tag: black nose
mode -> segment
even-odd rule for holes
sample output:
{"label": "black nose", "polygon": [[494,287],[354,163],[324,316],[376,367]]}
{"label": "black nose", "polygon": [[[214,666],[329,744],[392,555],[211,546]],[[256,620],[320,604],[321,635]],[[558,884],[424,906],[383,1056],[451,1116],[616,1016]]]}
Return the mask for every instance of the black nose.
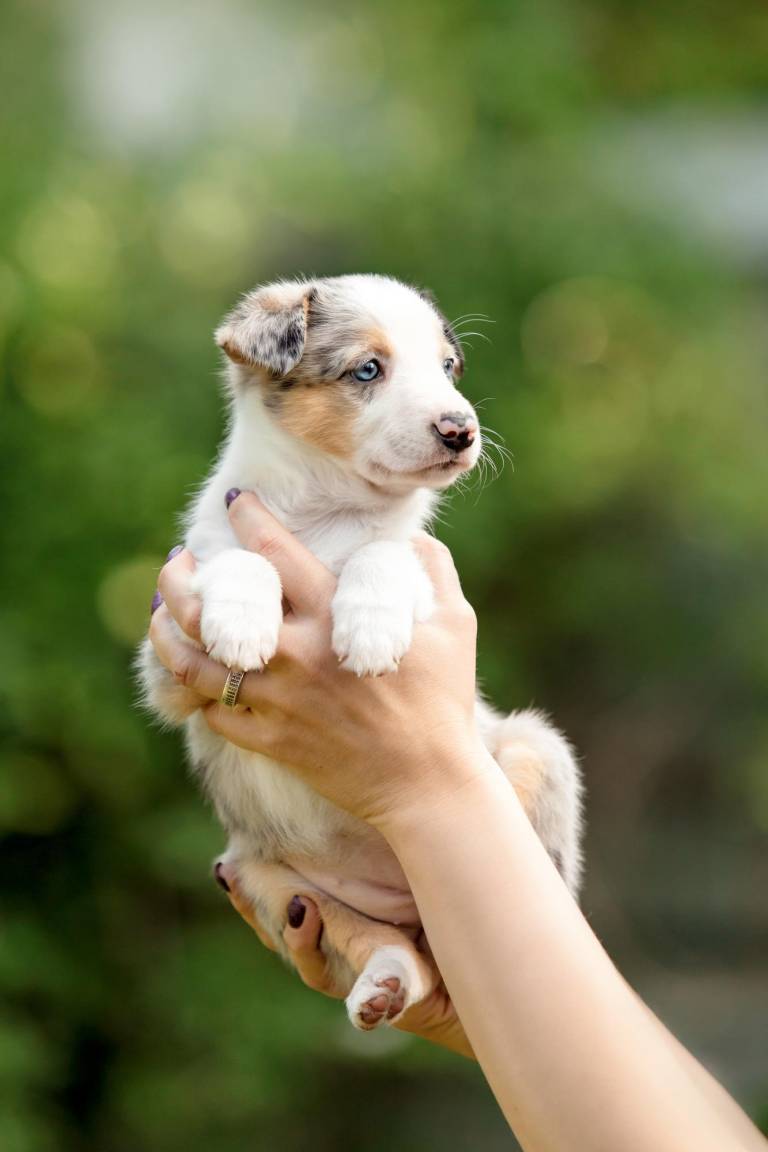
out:
{"label": "black nose", "polygon": [[471,446],[476,436],[477,426],[475,419],[467,413],[453,412],[442,414],[439,420],[432,427],[436,436],[444,446],[454,452],[458,453]]}

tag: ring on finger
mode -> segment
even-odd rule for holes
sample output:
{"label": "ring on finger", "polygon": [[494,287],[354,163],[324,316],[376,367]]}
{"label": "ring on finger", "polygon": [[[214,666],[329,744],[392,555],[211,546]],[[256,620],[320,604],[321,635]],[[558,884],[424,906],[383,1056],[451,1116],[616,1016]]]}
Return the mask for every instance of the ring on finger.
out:
{"label": "ring on finger", "polygon": [[229,668],[223,690],[220,699],[221,704],[229,708],[234,708],[236,705],[241,685],[246,673],[242,671]]}

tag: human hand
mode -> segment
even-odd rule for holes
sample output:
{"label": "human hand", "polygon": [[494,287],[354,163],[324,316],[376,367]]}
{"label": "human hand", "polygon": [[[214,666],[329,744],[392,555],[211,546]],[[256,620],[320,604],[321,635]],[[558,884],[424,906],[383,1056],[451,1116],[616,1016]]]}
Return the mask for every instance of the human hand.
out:
{"label": "human hand", "polygon": [[[289,918],[283,933],[283,942],[292,963],[306,987],[336,999],[344,999],[344,992],[334,985],[329,966],[320,948],[323,925],[317,906],[310,897],[302,895],[294,897],[290,904],[299,901],[299,906],[288,910]],[[412,1007],[391,1026],[472,1059],[474,1054],[444,984],[440,982],[437,988],[426,998]],[[251,904],[238,886],[236,870],[222,862],[217,867],[217,880],[226,892],[232,905],[268,949],[277,951],[276,943],[262,927]],[[422,950],[429,951],[424,935],[417,944]],[[291,912],[298,925],[291,925]]]}
{"label": "human hand", "polygon": [[463,597],[450,554],[442,544],[423,534],[414,543],[436,591],[436,610],[430,619],[416,628],[413,641],[397,672],[376,678],[358,678],[340,667],[331,649],[331,605],[336,585],[334,576],[266,511],[254,495],[242,492],[229,507],[230,520],[242,546],[267,558],[279,572],[287,605],[277,652],[264,673],[248,672],[241,684],[236,710],[219,704],[228,670],[179,637],[172,618],[192,641],[199,641],[200,602],[189,590],[196,562],[185,550],[164,565],[158,584],[164,602],[153,615],[149,636],[162,663],[187,687],[209,702],[202,707],[208,727],[238,746],[263,754],[289,767],[332,802],[379,827],[383,834],[403,814],[429,810],[490,768],[474,724],[476,624],[473,611]]}

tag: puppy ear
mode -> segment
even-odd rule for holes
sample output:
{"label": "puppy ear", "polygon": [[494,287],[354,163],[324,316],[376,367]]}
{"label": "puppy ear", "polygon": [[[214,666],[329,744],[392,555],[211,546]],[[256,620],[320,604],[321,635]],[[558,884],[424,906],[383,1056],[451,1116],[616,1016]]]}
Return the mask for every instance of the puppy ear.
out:
{"label": "puppy ear", "polygon": [[453,349],[456,355],[457,376],[462,376],[465,365],[465,360],[462,345],[453,327],[439,308],[435,295],[429,288],[417,289],[418,294],[431,305],[441,324],[446,339]]}
{"label": "puppy ear", "polygon": [[277,375],[285,375],[299,363],[303,354],[306,336],[309,307],[315,291],[311,283],[279,282],[256,289],[245,295],[236,307],[224,320],[215,333],[215,341],[234,363],[249,366],[260,366]]}

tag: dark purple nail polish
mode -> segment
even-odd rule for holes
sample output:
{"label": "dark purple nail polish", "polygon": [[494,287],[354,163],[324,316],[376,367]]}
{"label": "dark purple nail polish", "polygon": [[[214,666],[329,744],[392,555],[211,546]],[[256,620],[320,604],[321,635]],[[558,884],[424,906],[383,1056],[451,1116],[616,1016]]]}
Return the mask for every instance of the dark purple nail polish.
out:
{"label": "dark purple nail polish", "polygon": [[294,896],[289,903],[287,912],[289,925],[295,929],[301,927],[305,917],[306,907],[298,896]]}
{"label": "dark purple nail polish", "polygon": [[214,869],[214,877],[217,883],[225,892],[229,893],[230,889],[223,872],[223,867],[221,862],[217,862]]}
{"label": "dark purple nail polish", "polygon": [[235,487],[228,490],[225,496],[225,503],[228,510],[234,500],[241,494],[241,490]]}
{"label": "dark purple nail polish", "polygon": [[151,613],[152,615],[163,602],[163,598],[160,592],[156,591],[152,597],[151,606]]}
{"label": "dark purple nail polish", "polygon": [[166,561],[167,562],[169,561],[179,554],[184,550],[184,545],[179,544],[173,547],[167,556]]}

